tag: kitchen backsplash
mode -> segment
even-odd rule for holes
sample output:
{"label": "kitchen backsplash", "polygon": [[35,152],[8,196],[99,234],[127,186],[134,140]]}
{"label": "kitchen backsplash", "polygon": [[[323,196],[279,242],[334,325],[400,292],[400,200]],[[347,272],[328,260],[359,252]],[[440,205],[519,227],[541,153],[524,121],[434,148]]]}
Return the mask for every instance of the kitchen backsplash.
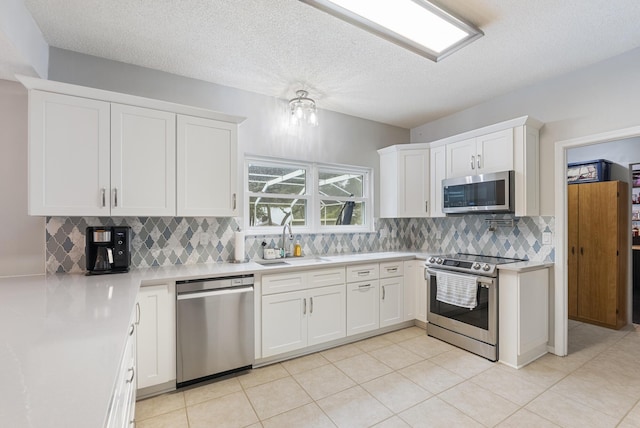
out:
{"label": "kitchen backsplash", "polygon": [[[467,215],[454,217],[419,219],[376,219],[376,233],[315,234],[295,235],[294,241],[299,239],[304,254],[324,254],[328,255],[388,251],[416,251],[428,253],[450,253],[457,252],[478,253],[539,260],[554,261],[554,245],[542,245],[542,232],[554,232],[555,224],[554,217],[530,217],[516,218],[514,227],[499,227],[494,231],[490,230],[484,218],[509,219],[514,217],[505,215]],[[132,227],[132,266],[137,267],[224,262],[233,258],[233,235],[239,224],[235,218],[129,217],[124,218],[112,217],[48,217],[46,223],[46,272],[83,272],[85,268],[85,230],[87,226],[125,225]],[[253,260],[262,256],[261,242],[265,241],[270,246],[279,246],[281,235],[249,235],[244,239],[247,256]]]}

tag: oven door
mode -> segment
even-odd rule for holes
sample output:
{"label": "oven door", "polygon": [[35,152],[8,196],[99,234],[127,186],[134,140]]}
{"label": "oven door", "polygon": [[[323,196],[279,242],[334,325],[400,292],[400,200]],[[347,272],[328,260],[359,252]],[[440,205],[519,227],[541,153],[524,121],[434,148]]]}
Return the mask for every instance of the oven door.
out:
{"label": "oven door", "polygon": [[437,286],[437,278],[435,270],[427,268],[424,273],[428,280],[428,302],[427,321],[433,324],[446,329],[492,345],[497,345],[497,278],[485,277],[478,277],[477,292],[477,306],[473,309],[457,306],[436,300]]}

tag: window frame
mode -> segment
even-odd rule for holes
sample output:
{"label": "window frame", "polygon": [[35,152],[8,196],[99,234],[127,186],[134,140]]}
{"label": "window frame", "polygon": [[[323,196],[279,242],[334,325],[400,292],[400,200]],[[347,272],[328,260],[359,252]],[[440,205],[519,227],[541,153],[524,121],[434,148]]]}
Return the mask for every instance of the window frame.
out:
{"label": "window frame", "polygon": [[[244,226],[247,233],[270,235],[282,233],[283,226],[250,226],[250,201],[252,197],[268,197],[290,199],[302,199],[306,201],[306,226],[293,226],[293,232],[304,234],[320,233],[324,234],[337,233],[368,233],[374,231],[374,217],[373,168],[351,165],[306,162],[288,159],[249,155],[245,155],[243,183],[244,187]],[[305,179],[306,186],[305,193],[294,198],[292,194],[269,194],[249,191],[249,164],[270,167],[297,168],[306,170]],[[336,225],[322,226],[320,217],[321,209],[321,203],[322,199],[344,201],[351,200],[364,203],[363,225]],[[363,197],[329,197],[320,195],[319,188],[319,178],[320,172],[353,174],[362,175],[363,179]]]}

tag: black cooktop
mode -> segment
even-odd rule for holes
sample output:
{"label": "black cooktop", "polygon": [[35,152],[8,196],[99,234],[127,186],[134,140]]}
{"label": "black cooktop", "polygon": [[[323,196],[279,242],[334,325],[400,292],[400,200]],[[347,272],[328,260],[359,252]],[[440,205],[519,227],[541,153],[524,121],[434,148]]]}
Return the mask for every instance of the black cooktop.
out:
{"label": "black cooktop", "polygon": [[456,253],[454,254],[443,255],[437,256],[443,259],[455,260],[460,261],[465,261],[483,263],[488,263],[497,265],[500,264],[514,263],[516,262],[525,261],[526,259],[509,258],[505,257],[495,256],[490,256],[474,254],[462,253]]}

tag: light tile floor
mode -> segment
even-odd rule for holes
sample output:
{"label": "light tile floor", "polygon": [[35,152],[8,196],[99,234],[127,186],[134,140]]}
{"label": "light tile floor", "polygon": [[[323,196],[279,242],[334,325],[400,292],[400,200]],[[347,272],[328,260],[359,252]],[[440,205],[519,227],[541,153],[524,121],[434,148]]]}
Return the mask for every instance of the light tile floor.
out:
{"label": "light tile floor", "polygon": [[562,358],[549,354],[520,370],[488,361],[427,336],[424,330],[412,327],[259,369],[209,384],[144,400],[136,403],[137,428],[262,427],[349,427],[558,427],[640,427],[640,326],[633,326],[617,331],[570,321],[569,338],[569,356]]}

